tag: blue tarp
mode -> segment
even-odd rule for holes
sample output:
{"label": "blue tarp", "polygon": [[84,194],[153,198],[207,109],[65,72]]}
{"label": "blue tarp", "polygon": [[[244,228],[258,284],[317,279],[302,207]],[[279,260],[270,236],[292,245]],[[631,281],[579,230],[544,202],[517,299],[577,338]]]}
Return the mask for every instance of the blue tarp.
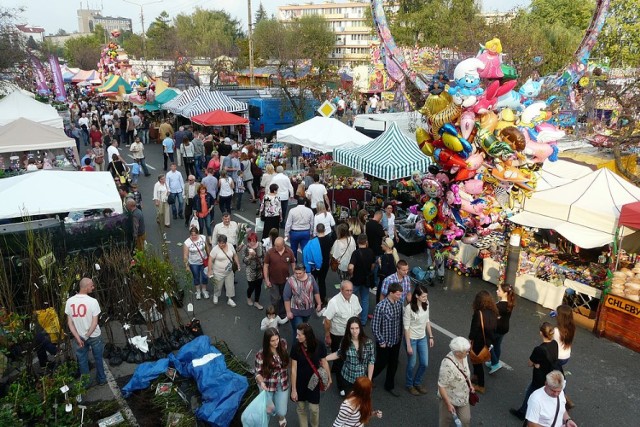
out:
{"label": "blue tarp", "polygon": [[210,344],[210,340],[208,336],[203,335],[184,345],[176,355],[171,354],[167,359],[163,359],[153,362],[144,363],[137,368],[128,384],[121,390],[126,398],[135,390],[147,388],[156,377],[164,373],[169,366],[174,366],[180,375],[194,379],[202,396],[202,405],[196,412],[196,417],[209,423],[215,427],[228,427],[239,407],[242,399],[248,387],[248,382],[246,378],[229,370],[220,351]]}

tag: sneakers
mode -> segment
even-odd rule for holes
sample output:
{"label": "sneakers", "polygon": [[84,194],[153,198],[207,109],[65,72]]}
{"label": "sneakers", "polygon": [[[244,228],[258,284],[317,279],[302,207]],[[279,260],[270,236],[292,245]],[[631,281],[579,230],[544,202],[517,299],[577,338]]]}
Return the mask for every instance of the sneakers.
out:
{"label": "sneakers", "polygon": [[260,304],[258,302],[254,302],[253,306],[257,309],[259,310],[263,310],[264,307]]}
{"label": "sneakers", "polygon": [[215,296],[214,294],[213,298],[213,302],[214,304],[218,304],[218,296]]}
{"label": "sneakers", "polygon": [[228,298],[227,304],[232,307],[236,307],[236,303],[234,302],[232,298]]}
{"label": "sneakers", "polygon": [[493,374],[502,368],[502,363],[499,362],[497,365],[492,365],[490,370],[489,373],[489,374]]}
{"label": "sneakers", "polygon": [[196,293],[196,297],[195,295],[196,300],[200,300],[201,298],[201,292],[199,291],[197,292]]}
{"label": "sneakers", "polygon": [[491,361],[488,361],[483,364],[488,368],[491,368],[492,366],[492,365]]}
{"label": "sneakers", "polygon": [[341,397],[345,397],[345,392],[344,390],[340,390],[339,394],[340,394]]}
{"label": "sneakers", "polygon": [[415,387],[411,386],[412,387],[407,387],[407,390],[411,395],[416,396],[420,396],[421,394]]}
{"label": "sneakers", "polygon": [[202,294],[204,298],[204,299],[208,299],[210,295],[209,294],[207,290],[203,290],[202,293]]}
{"label": "sneakers", "polygon": [[247,305],[249,306],[253,306],[254,303],[252,299],[250,298],[248,298],[247,301]]}

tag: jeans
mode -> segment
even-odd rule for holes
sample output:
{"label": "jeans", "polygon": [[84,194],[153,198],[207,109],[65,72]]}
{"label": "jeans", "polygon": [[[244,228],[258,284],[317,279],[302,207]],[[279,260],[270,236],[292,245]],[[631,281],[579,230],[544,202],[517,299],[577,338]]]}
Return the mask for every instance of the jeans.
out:
{"label": "jeans", "polygon": [[494,336],[493,348],[491,350],[491,362],[492,366],[495,366],[499,364],[501,353],[501,344],[504,337],[504,334],[495,333]]}
{"label": "jeans", "polygon": [[138,184],[139,174],[131,174],[131,184]]}
{"label": "jeans", "polygon": [[219,206],[221,213],[229,212],[230,214],[231,210],[231,206],[232,196],[219,196]]}
{"label": "jeans", "polygon": [[300,247],[300,250],[303,251],[305,246],[309,242],[310,238],[310,234],[308,230],[301,230],[297,231],[292,229],[289,234],[290,242],[290,246],[296,260],[298,256],[298,247]]}
{"label": "jeans", "polygon": [[171,204],[171,209],[174,219],[176,218],[178,214],[183,217],[184,207],[184,200],[182,191],[177,193],[172,193],[175,197],[175,202],[172,206]]}
{"label": "jeans", "polygon": [[284,228],[286,223],[288,206],[289,200],[288,202],[288,199],[284,201],[281,200],[281,207],[282,219],[280,224],[280,228]]}
{"label": "jeans", "polygon": [[[413,353],[412,355],[408,355],[405,386],[407,387],[418,386],[422,384],[422,378],[428,366],[428,339],[426,336],[420,339],[411,339],[410,341]],[[419,361],[419,365],[417,370],[414,375],[415,364],[418,359]]]}
{"label": "jeans", "polygon": [[106,382],[106,377],[103,362],[103,356],[104,344],[101,336],[96,337],[91,337],[85,340],[83,347],[79,347],[75,339],[71,339],[76,356],[81,374],[89,374],[89,369],[88,356],[89,348],[91,349],[94,359],[96,367],[96,380],[98,383],[102,383]]}
{"label": "jeans", "polygon": [[296,336],[298,324],[299,325],[303,323],[307,323],[310,317],[311,316],[294,316],[292,320],[290,322],[293,332],[293,337],[291,342],[294,343],[296,342]]}
{"label": "jeans", "polygon": [[368,286],[354,286],[354,294],[358,296],[361,306],[362,310],[360,314],[360,319],[363,326],[367,324],[368,319],[369,303],[369,292],[370,290]]}
{"label": "jeans", "polygon": [[204,156],[196,156],[195,159],[195,176],[197,180],[201,180],[203,176],[202,175],[203,166]]}
{"label": "jeans", "polygon": [[242,198],[244,193],[245,192],[235,192],[233,197],[235,198],[236,206],[235,210],[240,211],[241,209]]}
{"label": "jeans", "polygon": [[139,161],[140,165],[142,168],[145,176],[149,176],[150,174],[148,168],[146,164],[145,158],[140,158]]}
{"label": "jeans", "polygon": [[148,129],[147,129],[139,129],[138,132],[138,136],[139,136],[142,143],[146,145],[147,144],[149,143],[149,137],[148,139],[149,131]]}
{"label": "jeans", "polygon": [[523,417],[526,415],[528,404],[528,400],[531,395],[536,389],[533,384],[534,383],[529,383],[529,384],[525,392],[525,396],[522,404],[518,411]]}
{"label": "jeans", "polygon": [[209,213],[208,215],[203,218],[198,218],[200,230],[200,232],[202,235],[205,229],[207,233],[206,235],[210,237],[212,232],[211,223],[213,222],[214,218],[214,210],[212,209]]}
{"label": "jeans", "polygon": [[205,266],[202,264],[189,264],[189,268],[192,274],[193,278],[193,286],[203,285],[207,285],[208,281],[208,277],[204,274],[204,270]]}
{"label": "jeans", "polygon": [[273,414],[282,417],[286,417],[289,397],[289,389],[283,390],[280,382],[277,386],[277,390],[273,392],[268,392],[269,398],[273,401],[275,406],[275,410]]}

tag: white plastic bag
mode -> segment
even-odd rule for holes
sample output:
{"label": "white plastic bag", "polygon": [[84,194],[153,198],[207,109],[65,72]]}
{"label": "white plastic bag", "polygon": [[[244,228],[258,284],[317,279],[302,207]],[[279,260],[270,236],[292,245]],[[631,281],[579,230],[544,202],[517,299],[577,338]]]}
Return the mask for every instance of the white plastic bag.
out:
{"label": "white plastic bag", "polygon": [[200,231],[199,221],[197,215],[194,213],[190,221],[189,228],[190,230],[193,226],[194,227],[199,231]]}
{"label": "white plastic bag", "polygon": [[264,221],[259,217],[258,216],[255,220],[255,233],[257,233],[258,234],[263,232],[264,228]]}
{"label": "white plastic bag", "polygon": [[274,405],[267,392],[263,390],[246,408],[242,414],[241,419],[243,427],[268,427],[269,423],[269,416],[274,410]]}

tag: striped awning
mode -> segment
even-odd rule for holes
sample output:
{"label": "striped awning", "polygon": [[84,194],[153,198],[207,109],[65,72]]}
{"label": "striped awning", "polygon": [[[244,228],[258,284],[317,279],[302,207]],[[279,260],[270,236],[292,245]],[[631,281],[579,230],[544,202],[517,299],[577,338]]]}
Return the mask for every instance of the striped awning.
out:
{"label": "striped awning", "polygon": [[364,173],[386,181],[390,181],[410,177],[414,171],[425,172],[431,163],[431,159],[421,152],[416,141],[410,139],[402,133],[396,123],[392,122],[388,129],[378,137],[365,145],[354,149],[335,149],[333,153],[334,161]]}
{"label": "striped awning", "polygon": [[247,104],[243,102],[237,101],[218,91],[203,91],[189,103],[176,112],[176,113],[188,118],[215,110],[220,110],[231,113],[234,112],[247,111]]}
{"label": "striped awning", "polygon": [[186,90],[180,95],[165,103],[161,106],[164,110],[168,110],[175,114],[179,114],[178,111],[180,111],[195,98],[201,93],[205,91],[205,89],[199,87],[195,87]]}

